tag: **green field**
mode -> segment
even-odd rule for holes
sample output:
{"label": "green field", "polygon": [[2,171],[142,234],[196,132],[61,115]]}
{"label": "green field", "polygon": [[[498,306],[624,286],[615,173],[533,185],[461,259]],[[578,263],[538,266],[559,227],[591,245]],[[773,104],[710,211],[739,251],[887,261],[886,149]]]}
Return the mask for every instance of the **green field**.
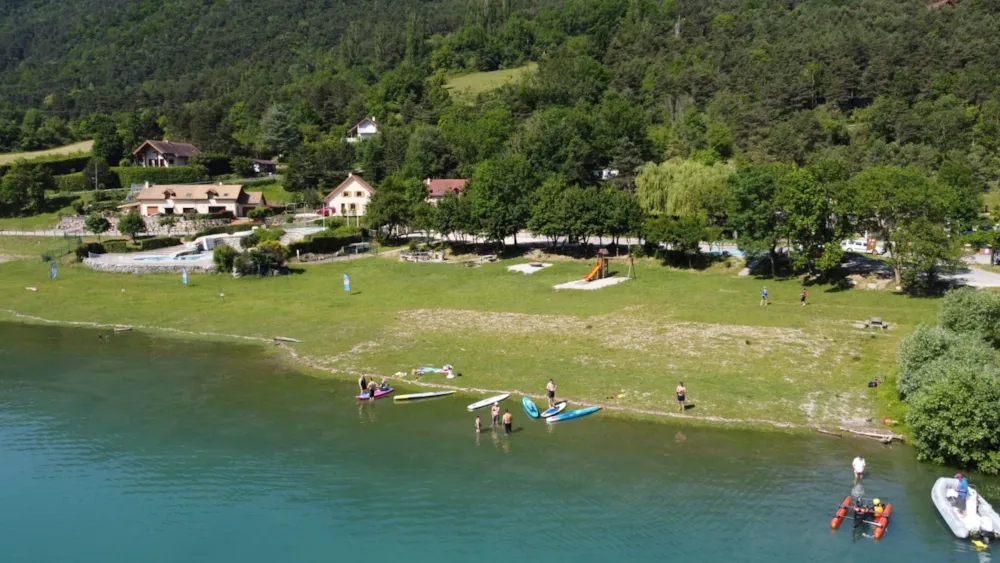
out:
{"label": "green field", "polygon": [[485,72],[480,72],[458,76],[447,81],[445,88],[449,90],[452,96],[462,100],[473,101],[479,94],[490,91],[518,80],[523,76],[530,75],[537,71],[537,63],[531,62],[525,65],[517,68]]}
{"label": "green field", "polygon": [[60,147],[38,151],[0,154],[0,164],[6,164],[21,159],[28,160],[57,155],[61,156],[79,153],[89,153],[93,145],[93,140],[87,140]]}
{"label": "green field", "polygon": [[269,205],[277,205],[291,202],[293,194],[287,191],[283,188],[283,184],[277,181],[262,185],[254,186],[247,188],[250,191],[262,191],[265,199]]}
{"label": "green field", "polygon": [[[894,370],[896,342],[919,323],[933,321],[938,308],[937,301],[862,290],[838,291],[812,286],[808,306],[799,306],[800,281],[765,281],[734,275],[738,267],[707,272],[678,271],[648,264],[638,268],[638,279],[596,291],[552,290],[554,284],[583,277],[589,264],[577,261],[562,262],[530,276],[505,271],[509,261],[470,269],[451,264],[409,264],[385,258],[307,266],[302,273],[277,278],[232,280],[229,276],[195,275],[187,288],[177,275],[133,276],[98,273],[81,266],[64,267],[57,282],[48,281],[48,266],[36,260],[0,263],[0,308],[49,319],[128,324],[269,338],[278,334],[303,340],[294,347],[312,366],[348,374],[362,372],[390,376],[416,367],[452,364],[465,376],[451,381],[435,374],[422,380],[471,388],[541,393],[548,377],[556,378],[561,395],[578,400],[653,411],[670,411],[676,407],[672,390],[679,380],[685,381],[695,407],[685,416],[827,425],[864,424],[864,418],[895,412],[891,392],[878,401],[865,384],[876,374]],[[852,323],[877,315],[893,324],[892,330],[870,333],[854,328]],[[773,304],[760,308],[757,295],[766,282]],[[353,295],[342,291],[341,275],[351,275]],[[24,286],[39,286],[39,292],[25,292]],[[0,255],[8,241],[0,238]]]}

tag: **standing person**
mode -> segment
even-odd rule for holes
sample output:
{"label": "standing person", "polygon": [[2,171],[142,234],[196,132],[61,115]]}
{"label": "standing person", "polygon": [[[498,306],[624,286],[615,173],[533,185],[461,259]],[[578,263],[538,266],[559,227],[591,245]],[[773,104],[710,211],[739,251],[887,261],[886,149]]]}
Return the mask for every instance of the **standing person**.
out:
{"label": "standing person", "polygon": [[497,428],[500,423],[500,410],[499,403],[495,402],[491,408],[492,422],[492,428]]}
{"label": "standing person", "polygon": [[864,474],[866,466],[866,461],[862,455],[858,455],[852,462],[852,466],[854,473],[854,478],[855,482],[863,481]]}
{"label": "standing person", "polygon": [[503,417],[503,422],[504,430],[506,435],[510,435],[512,432],[512,416],[508,409],[505,410]]}
{"label": "standing person", "polygon": [[765,307],[768,303],[768,292],[766,286],[764,286],[762,290],[761,297],[760,305]]}
{"label": "standing person", "polygon": [[548,400],[548,407],[551,408],[553,407],[555,400],[556,385],[553,379],[549,379],[546,387]]}
{"label": "standing person", "polygon": [[368,381],[368,392],[370,401],[374,401],[376,397],[376,393],[378,389],[378,386],[374,380]]}
{"label": "standing person", "polygon": [[678,403],[679,407],[679,412],[683,413],[685,410],[686,392],[686,388],[683,382],[681,380],[675,390]]}
{"label": "standing person", "polygon": [[802,306],[806,306],[807,292],[804,288],[801,292],[800,300]]}
{"label": "standing person", "polygon": [[366,378],[365,375],[361,375],[358,381],[359,386],[360,390],[360,394],[364,394],[367,390],[368,386],[368,383]]}
{"label": "standing person", "polygon": [[962,474],[960,473],[955,475],[955,478],[959,480],[958,487],[957,485],[958,502],[957,507],[961,516],[964,518],[966,513],[968,496],[969,496],[969,486],[967,478]]}
{"label": "standing person", "polygon": [[481,423],[480,416],[477,415],[475,419],[475,429],[476,433],[480,433],[481,431]]}

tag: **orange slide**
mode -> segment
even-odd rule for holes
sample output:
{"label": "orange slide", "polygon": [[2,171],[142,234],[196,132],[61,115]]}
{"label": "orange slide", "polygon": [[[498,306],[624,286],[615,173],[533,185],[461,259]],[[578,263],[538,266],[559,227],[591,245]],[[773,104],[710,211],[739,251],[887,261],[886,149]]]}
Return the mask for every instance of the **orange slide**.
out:
{"label": "orange slide", "polygon": [[601,269],[601,265],[599,261],[583,279],[588,282],[593,280],[597,276]]}

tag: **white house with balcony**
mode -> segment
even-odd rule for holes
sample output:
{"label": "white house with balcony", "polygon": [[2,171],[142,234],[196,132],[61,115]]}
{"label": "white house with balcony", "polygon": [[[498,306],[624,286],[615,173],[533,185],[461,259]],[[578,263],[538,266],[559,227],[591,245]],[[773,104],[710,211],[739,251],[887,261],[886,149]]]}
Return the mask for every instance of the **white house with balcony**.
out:
{"label": "white house with balcony", "polygon": [[147,184],[135,197],[133,205],[137,206],[141,216],[166,215],[198,215],[231,213],[235,217],[246,217],[251,209],[267,205],[262,192],[247,192],[239,185],[212,184],[196,185],[152,185]]}
{"label": "white house with balcony", "polygon": [[322,199],[324,206],[331,209],[331,216],[350,217],[357,217],[364,216],[367,207],[376,190],[361,177],[350,173],[347,178]]}
{"label": "white house with balcony", "polygon": [[379,133],[379,125],[377,121],[374,117],[365,117],[349,130],[345,139],[348,142],[357,142],[369,139],[375,136]]}
{"label": "white house with balcony", "polygon": [[190,158],[199,153],[197,148],[190,144],[167,141],[146,140],[131,154],[138,165],[144,167],[164,167],[183,166],[188,165]]}

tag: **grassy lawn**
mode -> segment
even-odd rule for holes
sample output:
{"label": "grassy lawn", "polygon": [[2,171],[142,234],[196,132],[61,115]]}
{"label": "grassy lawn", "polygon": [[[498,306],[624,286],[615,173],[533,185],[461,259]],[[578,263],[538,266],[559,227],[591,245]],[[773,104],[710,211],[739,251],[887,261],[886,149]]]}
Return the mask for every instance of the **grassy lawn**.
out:
{"label": "grassy lawn", "polygon": [[284,189],[279,180],[273,183],[256,186],[249,188],[249,191],[259,191],[263,192],[265,200],[271,205],[278,205],[284,203],[292,202],[292,194]]}
{"label": "grassy lawn", "polygon": [[445,87],[455,98],[471,101],[475,99],[479,94],[490,91],[517,80],[526,75],[531,74],[537,71],[537,63],[531,62],[518,68],[468,74],[455,77],[447,81]]}
{"label": "grassy lawn", "polygon": [[93,144],[93,140],[88,140],[46,150],[26,152],[0,154],[0,164],[5,164],[20,159],[31,160],[37,158],[56,155],[67,155],[77,153],[87,153],[91,151]]}
{"label": "grassy lawn", "polygon": [[0,256],[25,258],[28,263],[36,266],[41,264],[40,260],[41,254],[47,254],[53,257],[63,256],[72,252],[78,245],[80,241],[98,240],[94,237],[71,237],[27,236],[23,237],[3,236],[0,239]]}
{"label": "grassy lawn", "polygon": [[[866,384],[875,374],[893,371],[897,340],[921,322],[934,321],[937,301],[862,290],[833,291],[823,287],[810,287],[809,306],[799,306],[800,281],[765,281],[735,275],[736,269],[692,272],[640,265],[637,280],[595,291],[552,290],[554,284],[581,278],[589,268],[587,262],[565,261],[529,276],[505,271],[509,261],[469,269],[450,264],[410,264],[384,258],[306,266],[304,273],[279,278],[235,280],[227,276],[193,275],[189,287],[182,286],[179,275],[128,276],[94,272],[82,266],[62,268],[58,282],[48,281],[48,266],[30,260],[0,264],[0,307],[52,319],[132,324],[265,337],[280,335],[302,339],[295,349],[325,368],[391,374],[420,366],[451,363],[465,376],[450,381],[437,374],[423,380],[479,388],[542,393],[548,377],[556,378],[561,395],[577,400],[661,411],[675,408],[673,388],[682,379],[695,406],[689,415],[818,424],[863,423],[865,418],[896,414],[890,393],[878,399]],[[893,330],[868,333],[852,327],[853,322],[879,315],[893,325]],[[758,306],[759,290],[766,283],[773,301],[769,307]],[[342,291],[341,274],[350,274],[354,295]],[[23,291],[28,285],[39,286],[39,292]],[[0,238],[0,255],[8,241]]]}
{"label": "grassy lawn", "polygon": [[58,224],[60,215],[67,216],[76,215],[71,203],[82,196],[71,196],[49,193],[47,197],[47,205],[52,211],[31,216],[0,218],[0,230],[12,230],[19,231],[52,229]]}

